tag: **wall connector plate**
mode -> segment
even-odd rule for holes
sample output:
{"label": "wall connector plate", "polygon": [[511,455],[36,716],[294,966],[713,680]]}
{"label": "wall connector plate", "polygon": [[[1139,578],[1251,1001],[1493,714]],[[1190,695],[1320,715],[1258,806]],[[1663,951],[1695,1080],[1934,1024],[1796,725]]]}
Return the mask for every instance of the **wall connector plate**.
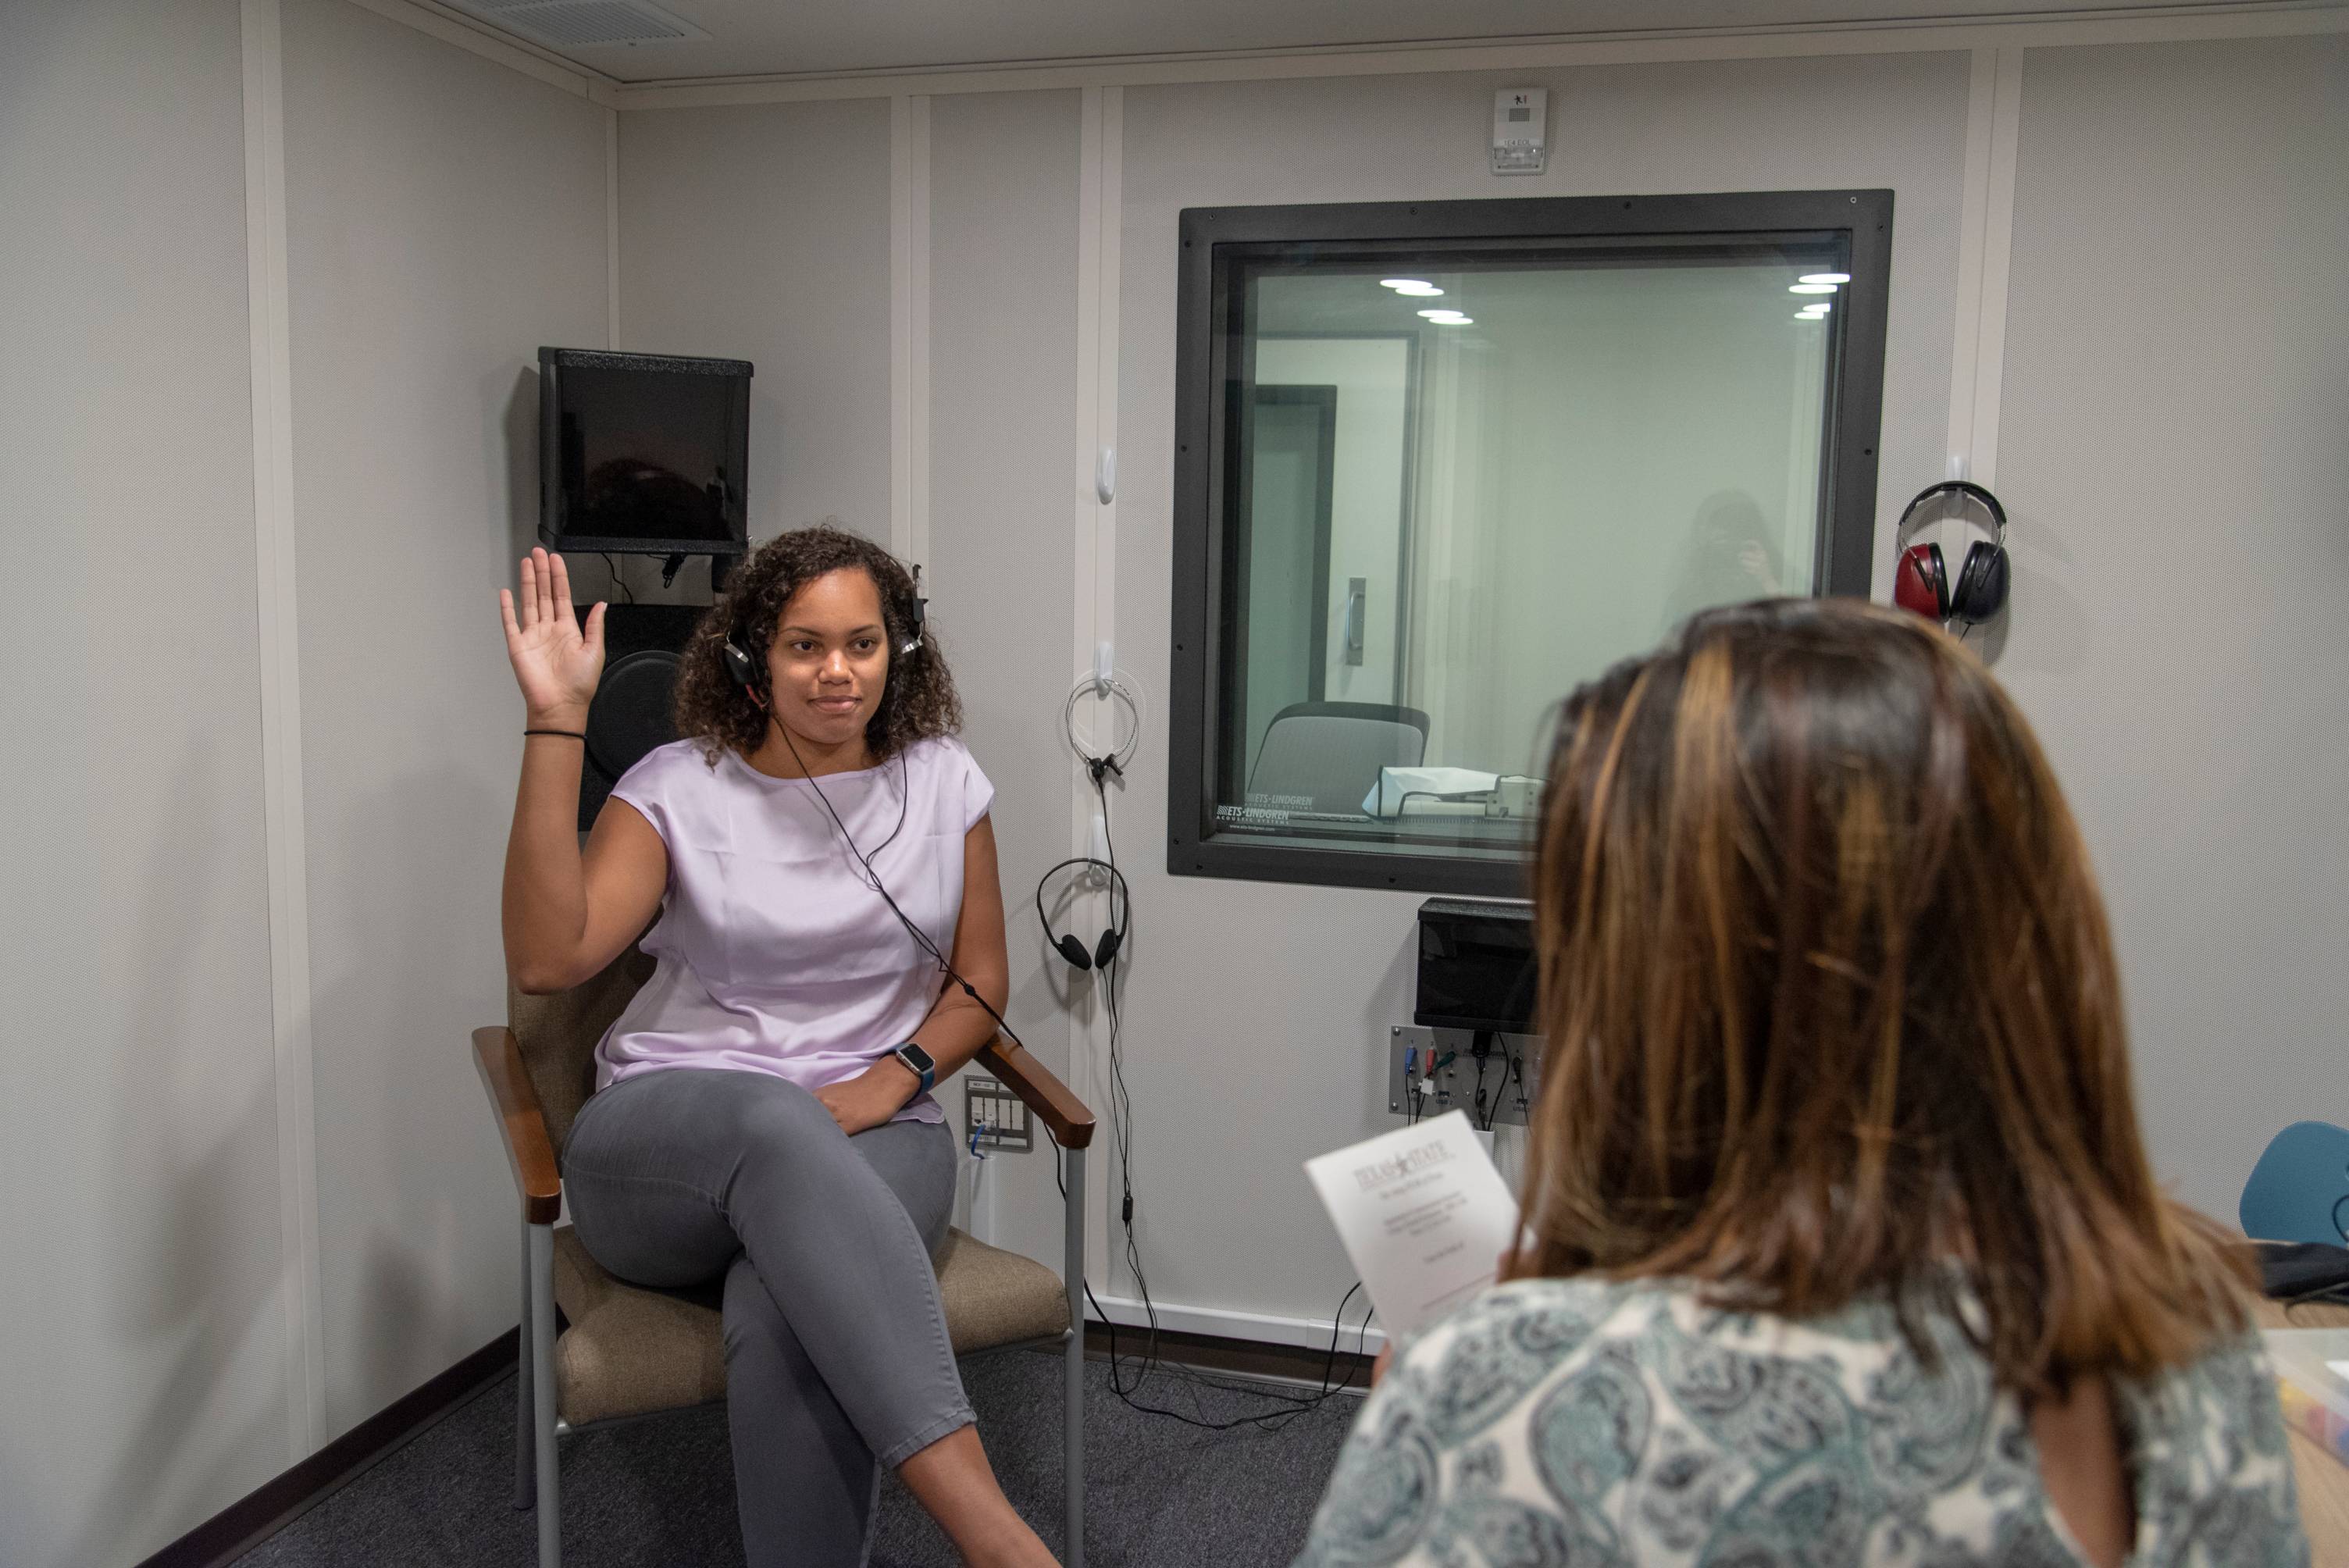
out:
{"label": "wall connector plate", "polygon": [[[1525,1125],[1528,1110],[1539,1097],[1541,1040],[1537,1037],[1510,1034],[1490,1035],[1487,1053],[1481,1064],[1474,1054],[1474,1034],[1467,1030],[1401,1025],[1391,1029],[1385,1076],[1389,1113],[1414,1119],[1461,1109],[1479,1130],[1503,1125]],[[1423,1093],[1416,1087],[1423,1081],[1431,1086]]]}
{"label": "wall connector plate", "polygon": [[1009,1088],[988,1077],[967,1074],[964,1078],[966,1117],[964,1126],[965,1146],[978,1150],[989,1150],[1026,1151],[1034,1148],[1034,1130],[1030,1110]]}

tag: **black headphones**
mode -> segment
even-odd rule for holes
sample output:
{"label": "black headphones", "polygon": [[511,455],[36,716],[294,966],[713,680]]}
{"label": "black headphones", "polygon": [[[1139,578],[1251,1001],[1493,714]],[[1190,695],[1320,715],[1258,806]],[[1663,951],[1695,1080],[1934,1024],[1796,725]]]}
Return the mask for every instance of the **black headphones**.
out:
{"label": "black headphones", "polygon": [[[899,605],[900,618],[907,628],[906,641],[893,650],[892,667],[900,657],[908,657],[922,650],[925,634],[926,599],[919,593],[919,565],[911,569],[912,593],[904,596]],[[764,702],[760,669],[740,642],[740,629],[739,622],[730,630],[722,648],[722,658],[729,676],[736,685]]]}
{"label": "black headphones", "polygon": [[1969,548],[1952,587],[1938,542],[1903,548],[1896,563],[1895,603],[1930,618],[1971,625],[1990,619],[2004,605],[2009,592],[2010,568],[2005,545],[2008,517],[2001,501],[1985,487],[1962,480],[1949,480],[1928,487],[1909,501],[1896,526],[1896,543],[1925,503],[1944,495],[1958,494],[1976,502],[1992,520],[1994,542],[1976,542]]}
{"label": "black headphones", "polygon": [[[1040,880],[1036,891],[1036,905],[1042,929],[1052,945],[1067,962],[1079,970],[1106,970],[1116,958],[1130,928],[1131,893],[1122,872],[1109,862],[1088,856],[1068,858],[1050,868]],[[1113,922],[1090,952],[1075,935],[1056,933],[1042,901],[1043,886],[1059,872],[1077,865],[1107,871],[1116,886],[1112,903]]]}

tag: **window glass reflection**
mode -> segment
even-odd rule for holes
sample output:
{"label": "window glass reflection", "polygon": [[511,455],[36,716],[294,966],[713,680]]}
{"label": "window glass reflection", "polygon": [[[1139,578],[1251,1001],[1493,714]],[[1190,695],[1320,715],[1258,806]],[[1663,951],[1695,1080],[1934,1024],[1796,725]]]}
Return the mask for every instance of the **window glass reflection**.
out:
{"label": "window glass reflection", "polygon": [[1316,260],[1297,251],[1237,270],[1227,365],[1216,820],[1219,831],[1348,841],[1384,841],[1517,852],[1539,789],[1526,775],[1559,696],[1704,606],[1816,589],[1837,293],[1791,293],[1805,279],[1842,270],[1837,248],[1824,244],[1616,253]]}

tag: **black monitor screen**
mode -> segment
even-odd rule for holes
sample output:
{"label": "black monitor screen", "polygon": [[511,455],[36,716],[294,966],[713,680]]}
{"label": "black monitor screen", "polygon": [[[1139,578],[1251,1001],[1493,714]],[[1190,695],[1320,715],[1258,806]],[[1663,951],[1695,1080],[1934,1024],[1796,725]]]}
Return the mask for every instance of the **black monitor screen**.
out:
{"label": "black monitor screen", "polygon": [[559,548],[738,553],[746,537],[745,489],[749,365],[739,361],[542,349],[542,538]]}

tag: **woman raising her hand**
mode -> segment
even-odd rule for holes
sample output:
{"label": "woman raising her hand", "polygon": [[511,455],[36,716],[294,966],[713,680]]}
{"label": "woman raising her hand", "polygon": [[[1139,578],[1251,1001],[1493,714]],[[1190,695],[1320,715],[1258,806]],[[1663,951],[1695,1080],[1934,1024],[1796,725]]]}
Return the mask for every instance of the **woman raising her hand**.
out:
{"label": "woman raising her hand", "polygon": [[501,592],[509,652],[527,710],[525,755],[505,871],[502,923],[509,971],[523,992],[560,991],[594,976],[638,937],[657,968],[597,1047],[596,1085],[562,1150],[563,1173],[579,1240],[609,1273],[649,1287],[679,1287],[723,1275],[730,1423],[746,1559],[758,1565],[862,1562],[881,1467],[892,1468],[972,1563],[1036,1565],[1052,1559],[1002,1495],[980,1445],[950,1348],[932,1264],[953,1202],[957,1147],[930,1088],[975,1056],[995,1029],[987,1009],[945,980],[943,960],[999,1010],[1009,986],[988,782],[957,738],[960,705],[906,572],[883,550],[846,532],[822,528],[781,535],[750,556],[693,635],[678,678],[678,741],[651,752],[618,782],[582,851],[575,829],[585,718],[602,667],[604,605],[575,622],[563,560],[538,550],[521,564],[521,598]]}

